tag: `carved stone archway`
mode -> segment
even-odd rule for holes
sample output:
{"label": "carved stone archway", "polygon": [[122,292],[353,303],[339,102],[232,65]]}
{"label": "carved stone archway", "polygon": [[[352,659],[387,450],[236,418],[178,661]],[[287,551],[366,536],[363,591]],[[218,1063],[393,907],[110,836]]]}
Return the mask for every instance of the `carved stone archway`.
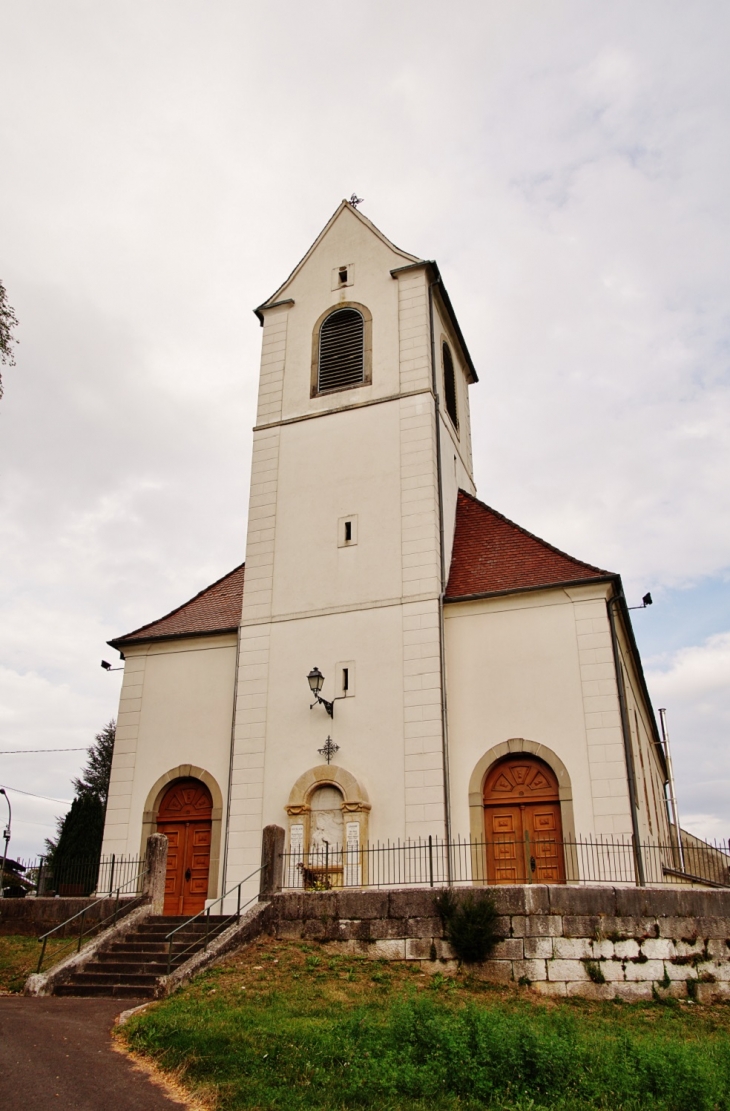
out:
{"label": "carved stone archway", "polygon": [[[368,841],[368,820],[371,807],[366,791],[354,776],[344,768],[332,765],[319,765],[303,773],[292,787],[286,807],[288,822],[287,850],[291,868],[296,870],[298,859],[306,865],[310,841],[311,807],[312,796],[319,788],[330,786],[336,788],[342,796],[342,814],[347,844],[352,849],[361,847]],[[359,879],[352,874],[348,882],[358,884],[362,881],[362,870],[357,853]]]}
{"label": "carved stone archway", "polygon": [[470,834],[473,841],[482,841],[484,837],[484,784],[490,769],[498,760],[510,755],[523,753],[536,756],[550,766],[558,781],[558,787],[563,835],[566,840],[575,840],[575,828],[571,779],[566,766],[553,750],[547,746],[524,738],[511,738],[487,750],[475,766],[469,781]]}
{"label": "carved stone archway", "polygon": [[185,764],[169,770],[155,782],[148,794],[143,814],[140,858],[144,857],[148,837],[157,831],[157,818],[161,802],[169,787],[177,780],[192,778],[200,780],[210,791],[212,802],[211,852],[208,891],[208,900],[218,896],[223,808],[223,796],[218,784],[214,777],[204,769],[194,765]]}

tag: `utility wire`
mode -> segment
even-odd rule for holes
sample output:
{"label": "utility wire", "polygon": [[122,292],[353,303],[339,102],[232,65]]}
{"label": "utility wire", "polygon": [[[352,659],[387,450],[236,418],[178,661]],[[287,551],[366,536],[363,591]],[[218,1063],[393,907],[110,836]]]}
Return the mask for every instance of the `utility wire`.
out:
{"label": "utility wire", "polygon": [[75,747],[73,748],[52,748],[32,750],[0,750],[0,755],[14,754],[33,753],[65,752],[72,751],[85,751],[86,747]]}
{"label": "utility wire", "polygon": [[67,805],[71,805],[71,800],[63,800],[42,795],[20,789],[10,787],[9,785],[0,784],[4,789],[30,796]]}

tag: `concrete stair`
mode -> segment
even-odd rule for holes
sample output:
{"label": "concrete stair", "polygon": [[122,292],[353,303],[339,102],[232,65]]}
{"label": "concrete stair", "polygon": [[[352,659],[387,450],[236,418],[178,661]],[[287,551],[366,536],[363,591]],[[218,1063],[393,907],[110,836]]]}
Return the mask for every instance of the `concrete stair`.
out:
{"label": "concrete stair", "polygon": [[[56,986],[54,994],[68,996],[100,996],[126,998],[155,998],[158,980],[168,973],[168,943],[164,941],[167,934],[181,924],[188,922],[186,917],[151,916],[119,937],[106,951],[95,954],[82,970],[73,974],[69,982]],[[173,971],[204,947],[207,933],[209,941],[219,934],[229,921],[228,917],[211,915],[207,920],[203,917],[190,923],[175,936],[169,970]]]}

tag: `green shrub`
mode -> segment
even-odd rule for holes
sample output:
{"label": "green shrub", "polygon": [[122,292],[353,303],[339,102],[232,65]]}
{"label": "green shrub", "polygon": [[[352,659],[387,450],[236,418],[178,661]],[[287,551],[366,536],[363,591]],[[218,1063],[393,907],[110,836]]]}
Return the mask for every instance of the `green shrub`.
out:
{"label": "green shrub", "polygon": [[459,899],[451,889],[445,889],[436,896],[435,905],[443,924],[445,937],[451,945],[458,959],[465,963],[474,963],[483,961],[488,958],[495,946],[502,938],[497,929],[497,911],[493,898],[485,893],[475,894],[470,891]]}
{"label": "green shrub", "polygon": [[583,962],[587,973],[591,981],[596,984],[604,984],[607,982],[599,961],[584,959]]}

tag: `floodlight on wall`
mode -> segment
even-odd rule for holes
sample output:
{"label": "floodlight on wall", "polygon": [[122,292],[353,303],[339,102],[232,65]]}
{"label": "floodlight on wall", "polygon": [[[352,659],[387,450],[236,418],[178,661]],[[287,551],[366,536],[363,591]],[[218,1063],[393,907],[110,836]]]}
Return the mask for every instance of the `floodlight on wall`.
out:
{"label": "floodlight on wall", "polygon": [[112,671],[123,670],[123,667],[119,667],[115,668],[106,660],[101,660],[101,668],[108,672]]}
{"label": "floodlight on wall", "polygon": [[630,610],[642,609],[652,605],[653,601],[651,593],[647,592],[642,599],[642,603],[640,606],[630,607],[626,607]]}

